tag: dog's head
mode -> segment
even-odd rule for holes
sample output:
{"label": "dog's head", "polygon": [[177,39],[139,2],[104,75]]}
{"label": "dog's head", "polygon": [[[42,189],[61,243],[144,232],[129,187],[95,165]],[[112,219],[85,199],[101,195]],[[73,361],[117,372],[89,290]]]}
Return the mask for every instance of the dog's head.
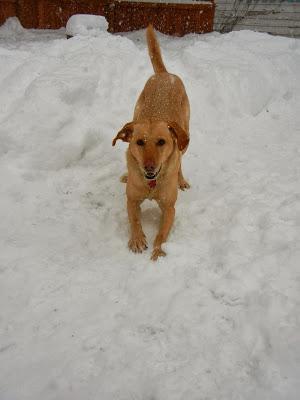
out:
{"label": "dog's head", "polygon": [[124,125],[124,126],[113,140],[112,145],[114,146],[118,139],[129,143],[129,150],[137,162],[146,179],[155,179],[159,173],[163,165],[168,159],[174,150],[174,146],[177,146],[180,151],[184,150],[188,146],[189,139],[187,134],[177,123],[173,122],[168,123],[161,121],[156,121],[154,122],[145,122],[141,123],[137,122],[130,122]]}

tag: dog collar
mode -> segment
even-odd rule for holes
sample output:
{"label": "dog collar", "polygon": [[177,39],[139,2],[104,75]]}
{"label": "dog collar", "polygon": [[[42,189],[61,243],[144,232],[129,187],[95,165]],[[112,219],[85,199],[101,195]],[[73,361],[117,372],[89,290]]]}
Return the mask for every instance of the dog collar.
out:
{"label": "dog collar", "polygon": [[150,189],[152,189],[156,187],[156,179],[152,179],[154,180],[150,180],[148,183],[149,188],[150,186]]}

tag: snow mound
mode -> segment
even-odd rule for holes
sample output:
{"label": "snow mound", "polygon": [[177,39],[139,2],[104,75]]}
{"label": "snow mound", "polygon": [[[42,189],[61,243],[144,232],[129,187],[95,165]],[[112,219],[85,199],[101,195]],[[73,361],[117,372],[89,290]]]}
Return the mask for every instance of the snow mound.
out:
{"label": "snow mound", "polygon": [[10,39],[14,36],[26,35],[26,31],[21,24],[18,18],[16,17],[10,17],[5,21],[3,25],[0,26],[0,38],[10,38]]}
{"label": "snow mound", "polygon": [[107,31],[108,27],[108,24],[105,18],[101,16],[85,14],[76,14],[71,16],[68,21],[66,25],[66,34],[70,36],[80,35],[83,36],[95,36],[99,35],[99,33],[103,31]]}

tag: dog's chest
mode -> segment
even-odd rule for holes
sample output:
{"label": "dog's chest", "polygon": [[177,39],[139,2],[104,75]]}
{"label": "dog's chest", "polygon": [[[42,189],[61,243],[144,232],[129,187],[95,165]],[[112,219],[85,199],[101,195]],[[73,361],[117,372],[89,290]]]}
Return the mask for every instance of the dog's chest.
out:
{"label": "dog's chest", "polygon": [[156,183],[158,182],[151,181],[147,183],[147,187],[145,188],[144,193],[145,198],[149,199],[150,200],[156,200],[159,198],[160,194],[160,189],[158,184]]}
{"label": "dog's chest", "polygon": [[157,198],[158,196],[158,192],[157,188],[153,188],[149,190],[147,195],[147,199],[152,200]]}

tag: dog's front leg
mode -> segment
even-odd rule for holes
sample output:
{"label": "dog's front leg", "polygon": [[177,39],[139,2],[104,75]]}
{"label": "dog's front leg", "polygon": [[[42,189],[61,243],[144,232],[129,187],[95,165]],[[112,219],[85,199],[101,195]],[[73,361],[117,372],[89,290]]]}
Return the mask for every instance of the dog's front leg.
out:
{"label": "dog's front leg", "polygon": [[145,235],[142,229],[141,222],[141,211],[140,206],[141,202],[133,199],[127,198],[127,209],[131,232],[131,237],[128,243],[129,249],[136,253],[140,253],[147,248],[147,243]]}
{"label": "dog's front leg", "polygon": [[161,205],[162,212],[162,216],[160,229],[155,239],[151,259],[155,261],[158,257],[167,255],[166,254],[163,250],[162,251],[161,245],[166,241],[171,228],[172,227],[175,215],[175,211],[174,204],[169,204],[167,205]]}

